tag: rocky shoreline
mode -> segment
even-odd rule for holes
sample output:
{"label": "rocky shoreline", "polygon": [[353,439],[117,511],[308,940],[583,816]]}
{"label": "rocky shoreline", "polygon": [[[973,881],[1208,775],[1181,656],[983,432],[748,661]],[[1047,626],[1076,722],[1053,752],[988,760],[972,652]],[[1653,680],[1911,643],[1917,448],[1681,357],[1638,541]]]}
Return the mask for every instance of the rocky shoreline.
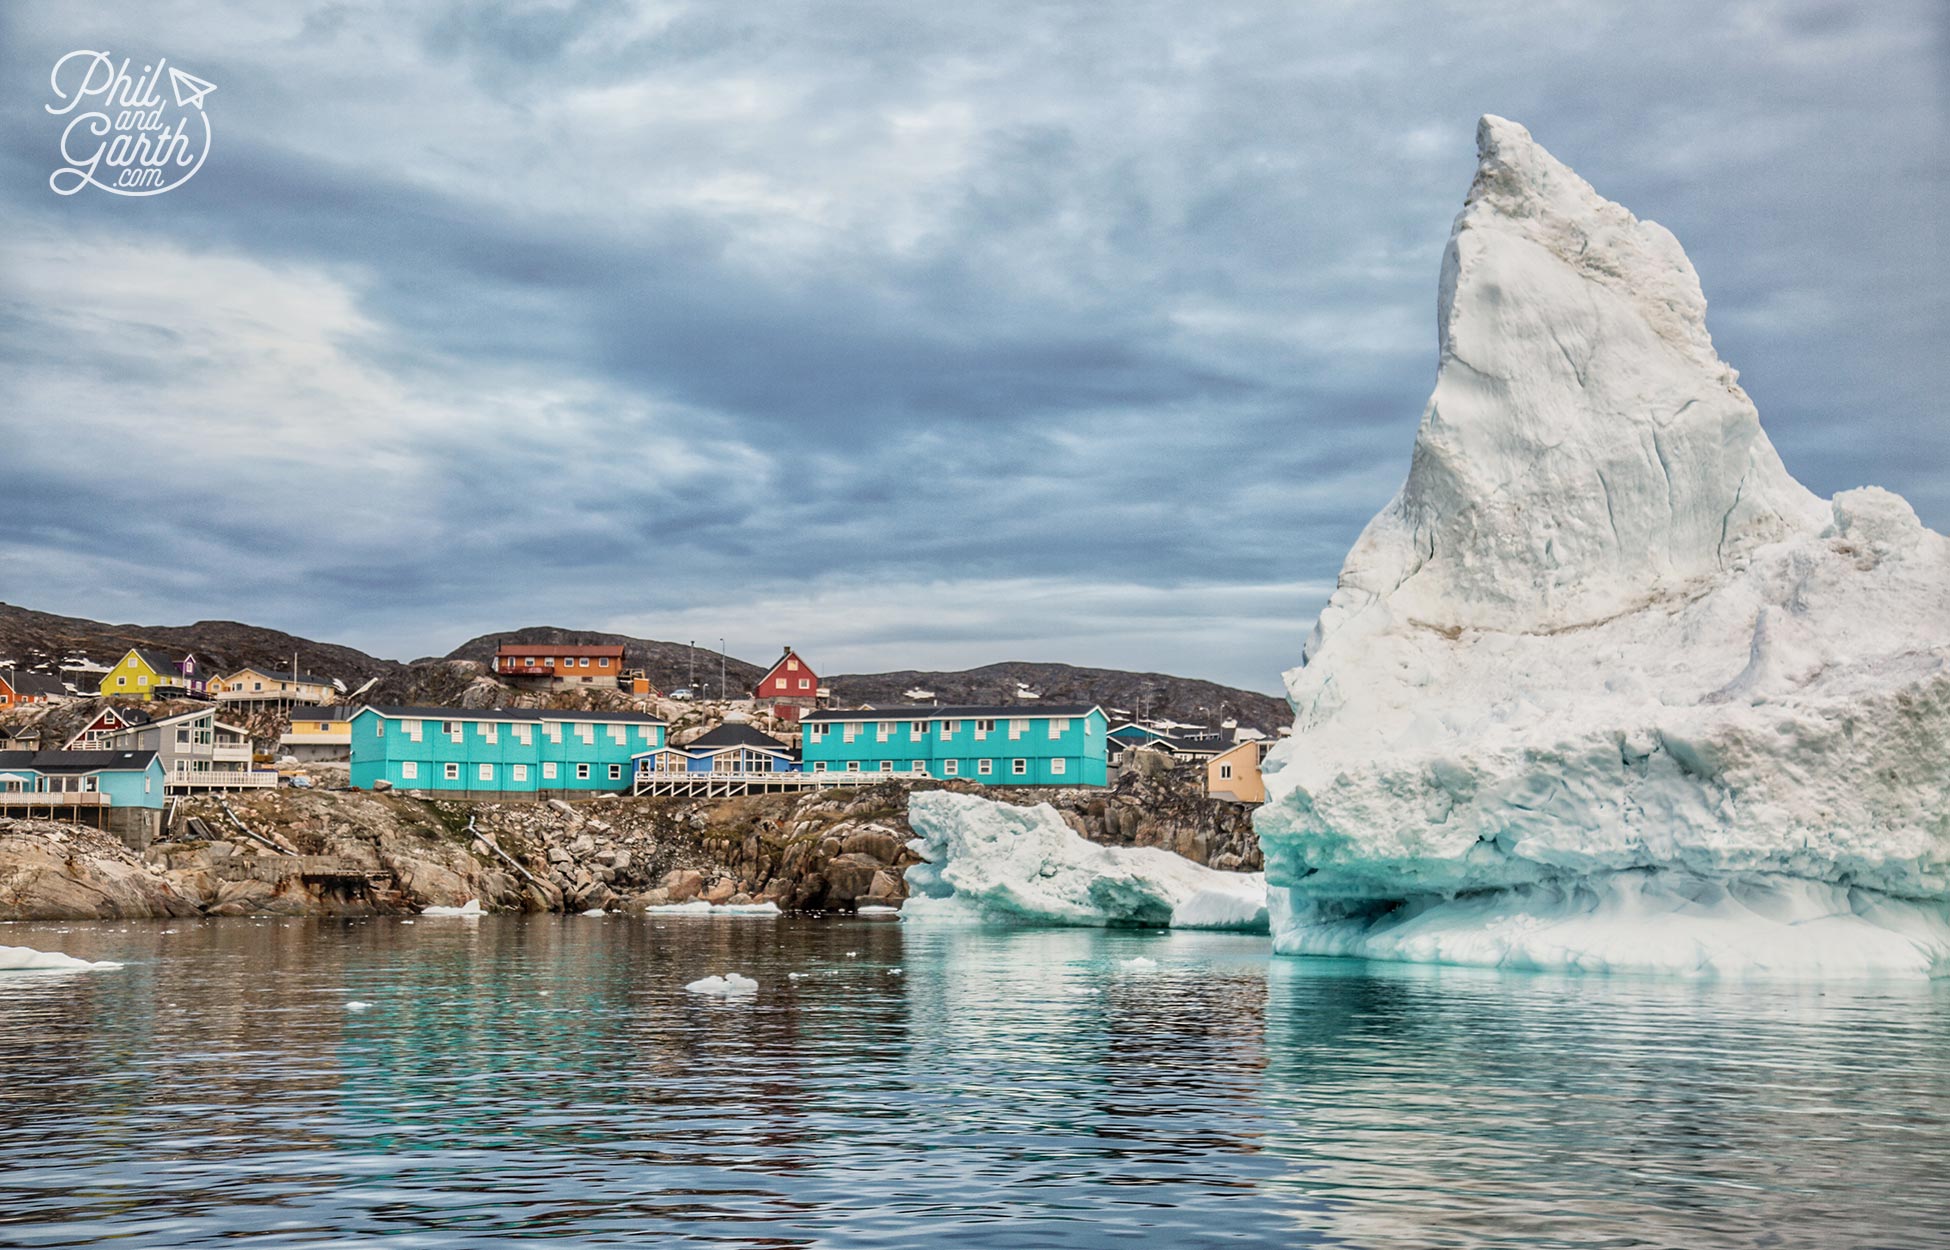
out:
{"label": "rocky shoreline", "polygon": [[[0,820],[0,919],[101,919],[192,916],[405,914],[477,900],[488,911],[537,912],[636,909],[697,900],[725,904],[769,902],[789,911],[848,911],[864,905],[898,906],[906,896],[904,870],[918,860],[908,848],[907,785],[889,783],[856,789],[711,800],[608,797],[580,802],[466,802],[341,790],[285,789],[187,799],[177,805],[166,836],[138,855],[109,834],[46,821]],[[970,783],[944,785],[1014,804],[1050,803],[1083,838],[1109,845],[1160,847],[1216,868],[1249,871],[1262,866],[1247,807],[1205,799],[1189,772],[1129,773],[1112,790],[980,789]]]}

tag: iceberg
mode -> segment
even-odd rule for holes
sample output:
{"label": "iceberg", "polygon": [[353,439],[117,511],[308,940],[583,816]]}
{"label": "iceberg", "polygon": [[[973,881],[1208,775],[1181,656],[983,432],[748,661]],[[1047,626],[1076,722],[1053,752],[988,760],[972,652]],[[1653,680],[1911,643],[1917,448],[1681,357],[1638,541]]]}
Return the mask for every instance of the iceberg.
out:
{"label": "iceberg", "polygon": [[419,915],[429,917],[478,917],[485,914],[478,897],[458,906],[440,905],[426,906]]}
{"label": "iceberg", "polygon": [[1516,967],[1742,976],[1944,975],[1950,962],[1950,545],[1896,495],[1871,486],[1821,500],[1789,475],[1733,371],[1713,349],[1697,274],[1671,233],[1603,198],[1514,123],[1489,115],[1478,126],[1479,169],[1443,256],[1438,307],[1439,367],[1402,488],[1361,533],[1286,685],[1296,723],[1267,759],[1268,800],[1254,820],[1267,861],[1276,951]]}
{"label": "iceberg", "polygon": [[735,973],[727,973],[722,975],[712,975],[687,984],[684,988],[690,992],[711,996],[732,997],[755,994],[758,987],[757,980]]}
{"label": "iceberg", "polygon": [[120,963],[105,961],[91,961],[77,958],[58,952],[45,952],[29,947],[0,945],[0,971],[67,971],[116,969],[122,967]]}
{"label": "iceberg", "polygon": [[1101,847],[1080,837],[1049,804],[1021,807],[948,791],[923,791],[910,795],[908,817],[916,836],[907,846],[925,861],[906,870],[910,898],[900,912],[905,920],[955,919],[1023,922],[1075,926],[1137,926],[1268,931],[1265,876],[1214,870],[1162,849]]}
{"label": "iceberg", "polygon": [[693,900],[685,903],[652,905],[644,909],[645,913],[651,915],[742,916],[776,917],[782,914],[777,904],[769,900],[755,903],[741,904],[714,904],[704,900]]}

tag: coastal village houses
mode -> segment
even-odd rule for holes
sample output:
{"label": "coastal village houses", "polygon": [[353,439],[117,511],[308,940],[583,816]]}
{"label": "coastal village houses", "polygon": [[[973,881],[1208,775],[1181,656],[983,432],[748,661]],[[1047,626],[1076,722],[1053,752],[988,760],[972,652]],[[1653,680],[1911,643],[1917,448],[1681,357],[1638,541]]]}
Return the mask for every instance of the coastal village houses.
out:
{"label": "coastal village houses", "polygon": [[814,711],[802,717],[804,767],[812,773],[858,773],[970,779],[985,785],[1103,786],[1107,780],[1107,718],[1099,706],[1046,705],[1029,712],[1019,707],[932,707]]}
{"label": "coastal village houses", "polygon": [[90,739],[100,748],[122,751],[146,751],[155,753],[161,764],[167,789],[172,793],[208,790],[274,787],[278,779],[276,772],[252,769],[252,746],[246,730],[216,720],[216,708],[207,706],[156,719],[143,718],[140,722],[104,732],[87,727],[69,743],[70,750]]}
{"label": "coastal village houses", "polygon": [[1228,802],[1256,805],[1266,802],[1266,791],[1260,765],[1273,744],[1268,739],[1246,739],[1205,760],[1205,791],[1208,797]]}
{"label": "coastal village houses", "polygon": [[197,657],[189,652],[180,656],[152,648],[132,647],[102,678],[98,692],[104,696],[149,701],[159,698],[202,697],[206,694],[206,683]]}
{"label": "coastal village houses", "polygon": [[627,792],[631,787],[634,756],[664,745],[668,723],[659,718],[639,713],[522,709],[478,709],[427,707],[366,707],[351,715],[351,784],[358,789],[393,789],[475,797],[565,797],[579,794]]}
{"label": "coastal village houses", "polygon": [[797,723],[807,713],[824,706],[831,692],[822,686],[818,677],[790,645],[784,647],[782,655],[761,679],[754,690],[756,709],[787,723]]}
{"label": "coastal village houses", "polygon": [[65,685],[56,678],[43,674],[8,669],[0,671],[0,710],[36,704],[62,701],[70,697]]}
{"label": "coastal village houses", "polygon": [[636,770],[641,774],[678,773],[708,773],[738,775],[796,772],[800,770],[800,760],[787,744],[747,724],[724,723],[683,745],[665,745],[638,754],[635,758]]}
{"label": "coastal village houses", "polygon": [[93,718],[72,736],[66,745],[69,750],[99,747],[116,733],[134,726],[148,723],[151,719],[147,713],[135,708],[106,704],[97,711]]}
{"label": "coastal village houses", "polygon": [[504,644],[497,649],[494,665],[495,676],[511,684],[550,689],[562,689],[582,687],[617,688],[624,671],[624,648],[619,645]]}

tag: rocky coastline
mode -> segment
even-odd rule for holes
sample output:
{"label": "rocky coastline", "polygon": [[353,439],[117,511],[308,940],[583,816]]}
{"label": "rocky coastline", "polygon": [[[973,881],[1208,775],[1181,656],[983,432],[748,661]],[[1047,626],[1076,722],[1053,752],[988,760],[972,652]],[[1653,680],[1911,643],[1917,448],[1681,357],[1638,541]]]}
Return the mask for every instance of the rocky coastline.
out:
{"label": "rocky coastline", "polygon": [[[174,808],[166,834],[140,854],[91,829],[45,821],[0,820],[0,919],[100,919],[266,915],[311,916],[404,914],[476,901],[485,910],[515,912],[629,910],[701,900],[716,904],[772,903],[785,911],[850,911],[862,906],[897,906],[906,898],[905,870],[918,860],[908,848],[907,784],[887,783],[855,789],[710,800],[608,797],[580,802],[467,802],[335,789],[294,788],[185,799]],[[1192,770],[1132,770],[1110,789],[978,789],[984,796],[1021,806],[1048,802],[1081,837],[1108,845],[1161,847],[1218,869],[1249,871],[1262,867],[1248,807],[1206,799]],[[970,782],[931,787],[978,791]]]}

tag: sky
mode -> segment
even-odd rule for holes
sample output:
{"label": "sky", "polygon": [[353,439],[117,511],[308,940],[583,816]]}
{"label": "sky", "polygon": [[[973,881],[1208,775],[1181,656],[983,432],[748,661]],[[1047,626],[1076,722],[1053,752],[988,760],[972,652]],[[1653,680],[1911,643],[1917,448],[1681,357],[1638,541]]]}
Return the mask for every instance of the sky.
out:
{"label": "sky", "polygon": [[[1030,3],[244,3],[11,1],[0,22],[0,601],[109,621],[245,620],[402,659],[445,652],[476,633],[544,624],[691,641],[761,660],[790,642],[826,671],[952,668],[1023,659],[1154,670],[1276,692],[1359,529],[1397,489],[1434,375],[1437,266],[1474,168],[1473,126],[1484,111],[1515,118],[1606,195],[1674,230],[1703,278],[1717,347],[1738,369],[1789,469],[1820,494],[1874,482],[1906,495],[1929,526],[1950,530],[1950,298],[1945,243],[1950,36],[1942,3]],[[151,198],[50,190],[64,118],[48,114],[54,62],[77,48],[170,63],[208,81],[209,157],[189,182]]]}

